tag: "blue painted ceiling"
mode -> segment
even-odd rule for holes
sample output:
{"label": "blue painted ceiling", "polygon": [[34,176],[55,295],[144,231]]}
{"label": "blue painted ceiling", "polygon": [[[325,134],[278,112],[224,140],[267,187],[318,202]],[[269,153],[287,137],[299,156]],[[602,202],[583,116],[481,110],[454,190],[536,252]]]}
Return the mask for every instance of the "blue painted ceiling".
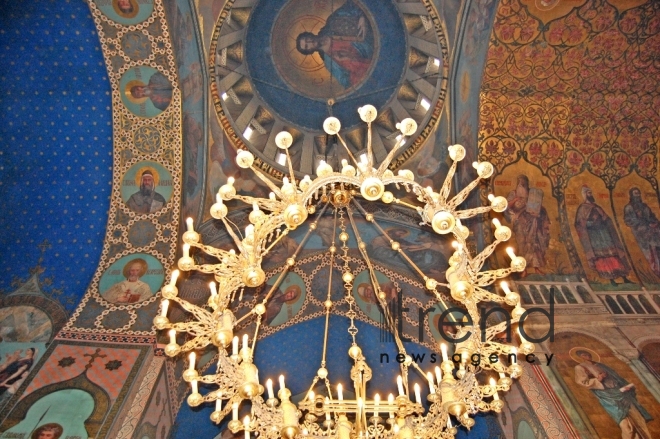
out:
{"label": "blue painted ceiling", "polygon": [[87,4],[77,0],[26,2],[14,2],[3,0],[0,4],[0,147],[0,289],[5,294],[12,291],[35,270],[43,271],[40,277],[43,291],[61,301],[70,313],[84,293],[99,261],[107,218],[112,177],[112,139],[110,87],[98,38]]}

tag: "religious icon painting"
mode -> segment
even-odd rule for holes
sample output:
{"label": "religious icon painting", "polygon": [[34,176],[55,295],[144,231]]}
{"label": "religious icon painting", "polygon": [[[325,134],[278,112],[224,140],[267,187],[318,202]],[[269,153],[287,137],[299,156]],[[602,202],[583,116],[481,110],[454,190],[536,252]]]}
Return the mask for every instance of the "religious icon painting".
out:
{"label": "religious icon painting", "polygon": [[122,198],[128,208],[134,212],[140,214],[149,214],[158,212],[166,206],[172,195],[172,178],[170,173],[159,163],[148,161],[136,163],[126,171],[122,180],[121,191]]}
{"label": "religious icon painting", "polygon": [[[297,273],[289,272],[274,293],[268,302],[265,317],[265,323],[269,326],[278,326],[294,318],[302,308],[306,297],[306,288],[303,280]],[[268,281],[265,291],[268,292],[277,278],[277,275]]]}
{"label": "religious icon painting", "polygon": [[273,58],[280,76],[293,88],[308,96],[328,99],[337,98],[359,88],[365,81],[376,63],[379,51],[373,15],[357,0],[348,0],[337,2],[319,1],[311,14],[308,1],[302,0],[292,0],[283,7],[275,20],[273,32]]}
{"label": "religious icon painting", "polygon": [[94,0],[96,4],[106,17],[121,24],[128,25],[134,25],[142,22],[151,16],[153,9],[153,0]]}
{"label": "religious icon painting", "polygon": [[111,264],[101,277],[99,284],[99,292],[102,298],[113,304],[122,305],[128,305],[142,302],[152,297],[162,285],[164,278],[164,270],[160,261],[151,255],[145,254],[134,254],[123,257]]}
{"label": "religious icon painting", "polygon": [[119,86],[122,101],[128,110],[138,116],[148,118],[158,116],[169,107],[172,99],[173,87],[169,79],[161,72],[151,67],[141,66],[132,68],[125,72],[121,78]]}

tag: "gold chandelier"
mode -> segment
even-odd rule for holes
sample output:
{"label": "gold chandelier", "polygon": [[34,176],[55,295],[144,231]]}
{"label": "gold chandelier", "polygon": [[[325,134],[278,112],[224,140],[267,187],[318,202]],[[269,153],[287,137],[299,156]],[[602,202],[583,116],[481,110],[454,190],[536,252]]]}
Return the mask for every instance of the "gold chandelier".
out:
{"label": "gold chandelier", "polygon": [[[183,235],[183,255],[178,262],[179,270],[212,273],[217,283],[211,282],[207,306],[196,306],[179,297],[176,283],[179,272],[174,270],[170,283],[161,288],[163,299],[160,314],[153,319],[158,330],[169,329],[170,340],[164,351],[170,357],[214,345],[218,349],[217,373],[200,376],[195,367],[195,353],[191,352],[188,369],[181,376],[191,384],[192,392],[187,399],[190,406],[216,402],[210,419],[217,424],[230,414],[229,430],[268,439],[319,438],[454,438],[459,423],[468,428],[474,425],[473,415],[481,411],[501,411],[504,405],[497,392],[506,391],[523,370],[517,362],[517,352],[525,355],[533,352],[535,346],[522,338],[519,347],[502,344],[495,337],[506,330],[524,314],[519,295],[502,283],[503,296],[486,290],[496,280],[525,269],[525,260],[507,248],[511,263],[509,268],[481,271],[484,263],[498,244],[511,238],[511,230],[494,219],[494,242],[473,257],[465,244],[470,232],[460,221],[490,211],[503,212],[508,204],[504,197],[488,195],[490,205],[463,210],[458,209],[480,180],[492,176],[493,168],[489,162],[473,163],[478,177],[450,198],[451,184],[458,162],[466,156],[462,145],[450,145],[448,153],[453,162],[443,185],[437,192],[415,182],[412,171],[400,170],[396,176],[387,166],[418,126],[413,119],[405,119],[396,125],[401,133],[395,146],[379,166],[375,167],[371,144],[372,123],[378,114],[373,106],[367,105],[357,109],[361,118],[368,125],[367,151],[357,161],[339,133],[341,121],[331,116],[322,125],[326,133],[337,136],[353,163],[343,160],[340,173],[321,160],[314,181],[308,176],[297,182],[288,150],[294,140],[289,132],[281,132],[276,137],[276,144],[286,155],[289,174],[279,187],[253,166],[254,157],[249,151],[240,150],[235,160],[241,168],[250,168],[272,191],[269,198],[259,198],[237,194],[232,177],[220,188],[210,214],[223,222],[237,249],[228,251],[202,244],[190,218],[187,222],[188,229]],[[279,376],[279,389],[276,399],[271,379],[261,386],[253,357],[267,303],[287,273],[295,264],[299,252],[329,205],[335,209],[332,243],[326,251],[330,269],[327,297],[324,303],[325,328],[320,366],[304,399],[296,405],[292,401],[283,376]],[[352,217],[358,211],[389,240],[392,250],[400,254],[422,278],[429,293],[446,309],[447,293],[465,308],[471,325],[459,328],[451,359],[445,343],[439,345],[443,361],[435,370],[424,373],[407,353],[376,277],[375,270]],[[395,380],[399,396],[367,396],[367,383],[372,377],[372,372],[358,343],[355,304],[351,291],[354,278],[348,254],[349,225],[368,271],[375,294],[403,361],[400,374]],[[455,239],[444,284],[428,276],[406,255],[400,244],[389,237],[357,200],[357,194],[368,201],[380,200],[412,207],[439,235],[452,234]],[[341,384],[332,387],[326,363],[327,344],[330,333],[329,317],[337,303],[331,300],[333,266],[340,268],[352,344],[347,353],[354,363],[350,372],[356,398],[345,400]],[[277,242],[316,213],[317,206],[322,206],[294,254],[289,256],[281,273],[263,299],[239,319],[235,315],[231,305],[241,301],[243,288],[261,286],[267,278],[261,263]],[[511,318],[482,330],[478,305],[482,302],[505,303],[512,307]],[[229,200],[239,200],[253,206],[244,234],[227,218]],[[411,368],[428,382],[428,411],[424,406],[419,385],[415,384],[412,397],[407,380]],[[193,317],[190,321],[173,323],[167,318],[168,306],[174,301]],[[386,188],[389,184],[415,194],[420,204],[413,205],[398,199]],[[192,246],[219,260],[216,264],[196,264],[190,253]],[[238,325],[255,320],[253,340],[244,333],[241,349],[235,332]],[[483,382],[484,369],[499,374],[499,379]],[[217,387],[202,396],[198,388],[199,382]],[[249,405],[250,415],[239,420],[240,404]],[[468,360],[475,354],[490,359],[476,365]],[[182,345],[177,344],[176,333],[186,333],[188,340]],[[316,395],[313,390],[318,382],[324,383],[324,394]]]}

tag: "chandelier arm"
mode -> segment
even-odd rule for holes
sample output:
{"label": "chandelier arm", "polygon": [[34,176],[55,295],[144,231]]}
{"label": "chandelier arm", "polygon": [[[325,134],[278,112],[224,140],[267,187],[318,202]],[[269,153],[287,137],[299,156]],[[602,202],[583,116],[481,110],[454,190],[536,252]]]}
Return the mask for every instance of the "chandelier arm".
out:
{"label": "chandelier arm", "polygon": [[275,245],[288,234],[289,230],[285,228],[277,237],[273,242],[271,242],[269,246],[263,251],[263,255],[265,255],[270,252]]}
{"label": "chandelier arm", "polygon": [[509,276],[514,270],[510,268],[506,268],[504,269],[499,269],[480,272],[475,276],[474,281],[475,285],[482,287],[490,285],[494,283],[498,279]]}
{"label": "chandelier arm", "polygon": [[406,140],[406,136],[402,136],[398,142],[390,151],[377,170],[377,175],[382,176],[384,172],[387,168],[391,162],[395,155],[401,147],[401,146],[405,144]]}
{"label": "chandelier arm", "polygon": [[488,257],[492,254],[495,249],[502,241],[496,240],[486,247],[476,256],[469,261],[469,264],[472,269],[476,271],[480,270],[483,266],[484,263]]}
{"label": "chandelier arm", "polygon": [[283,199],[284,196],[279,187],[278,187],[268,178],[256,167],[253,165],[248,166],[255,174],[259,179],[265,183],[278,198]]}
{"label": "chandelier arm", "polygon": [[[238,236],[234,231],[232,227],[230,227],[229,223],[233,224],[233,222],[232,222],[226,218],[222,218],[221,221],[222,220],[228,233],[232,238],[239,251],[242,255],[245,251],[242,241],[242,236],[240,239]],[[237,225],[236,228],[238,229]]]}
{"label": "chandelier arm", "polygon": [[458,211],[455,212],[455,217],[459,219],[466,219],[471,218],[479,214],[487,213],[492,210],[492,206],[482,206],[479,207]]}
{"label": "chandelier arm", "polygon": [[337,138],[339,139],[341,144],[342,144],[349,156],[353,162],[357,170],[358,161],[357,163],[357,161],[348,147],[346,143],[342,137],[339,133],[336,133]]}
{"label": "chandelier arm", "polygon": [[290,175],[291,182],[295,188],[296,185],[296,181],[294,172],[291,158],[289,153],[289,149],[288,148],[284,148],[286,155],[288,167]]}
{"label": "chandelier arm", "polygon": [[452,161],[452,164],[449,169],[442,186],[438,192],[442,200],[447,200],[451,190],[452,184],[452,180],[457,168],[457,161]]}
{"label": "chandelier arm", "polygon": [[478,177],[472,181],[453,197],[447,204],[451,210],[455,210],[457,206],[464,202],[471,191],[480,183],[482,179],[481,177]]}

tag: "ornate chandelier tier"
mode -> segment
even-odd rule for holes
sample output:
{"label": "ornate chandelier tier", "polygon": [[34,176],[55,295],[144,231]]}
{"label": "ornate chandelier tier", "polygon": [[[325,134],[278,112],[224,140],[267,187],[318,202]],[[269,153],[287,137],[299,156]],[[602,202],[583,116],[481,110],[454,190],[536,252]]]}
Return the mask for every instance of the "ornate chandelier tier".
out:
{"label": "ornate chandelier tier", "polygon": [[[186,400],[192,406],[215,401],[211,420],[218,424],[231,413],[228,427],[232,432],[272,439],[281,438],[454,438],[459,423],[468,428],[474,425],[473,415],[481,411],[501,411],[504,405],[497,392],[508,391],[512,383],[523,372],[516,355],[532,353],[535,346],[522,338],[518,348],[499,343],[495,337],[519,321],[524,312],[518,294],[509,290],[505,282],[501,284],[504,296],[485,289],[497,280],[525,268],[525,260],[507,248],[511,263],[509,268],[480,271],[497,245],[511,237],[511,230],[494,219],[494,242],[472,257],[466,244],[470,231],[460,221],[489,211],[502,212],[507,208],[506,198],[489,195],[489,206],[458,210],[479,181],[492,175],[494,167],[488,162],[473,163],[478,177],[450,198],[451,184],[458,162],[465,157],[465,149],[459,145],[450,146],[448,153],[453,162],[443,185],[437,192],[415,182],[411,170],[399,170],[397,176],[387,167],[407,138],[417,131],[415,120],[405,119],[396,126],[402,132],[395,146],[379,166],[375,167],[371,144],[372,123],[376,117],[376,108],[367,104],[357,110],[368,127],[367,151],[357,161],[339,134],[341,121],[331,116],[324,123],[325,133],[337,136],[353,163],[343,160],[340,173],[322,160],[313,181],[308,176],[296,182],[288,149],[294,141],[291,134],[283,131],[276,136],[276,145],[286,153],[289,175],[279,187],[253,166],[254,157],[249,151],[239,151],[235,161],[241,168],[250,168],[272,191],[269,198],[258,198],[237,194],[232,177],[220,188],[210,214],[223,223],[237,250],[224,250],[202,244],[190,218],[187,222],[188,229],[183,235],[183,255],[178,262],[179,270],[212,273],[217,283],[211,282],[207,306],[196,306],[179,297],[176,285],[178,270],[173,272],[170,283],[161,288],[163,299],[160,314],[153,320],[157,330],[169,329],[170,341],[164,352],[170,357],[214,345],[218,352],[216,373],[200,376],[195,367],[195,353],[191,352],[189,366],[182,377],[191,384],[192,392]],[[327,298],[324,302],[325,328],[320,366],[307,394],[296,406],[291,400],[291,392],[286,386],[284,376],[280,376],[277,399],[270,379],[262,386],[253,360],[259,332],[268,302],[286,274],[296,263],[296,257],[310,234],[316,230],[319,218],[330,204],[334,209],[334,231],[327,255],[330,269]],[[440,346],[443,362],[433,371],[425,374],[406,351],[375,274],[375,270],[353,219],[353,213],[358,211],[389,240],[393,252],[399,253],[422,278],[429,293],[444,307],[449,296],[464,307],[471,320],[455,334],[452,358],[444,342]],[[367,396],[367,383],[373,376],[359,345],[354,298],[351,293],[354,278],[348,254],[349,223],[361,257],[368,270],[375,294],[403,360],[400,375],[395,379],[398,397]],[[445,283],[428,276],[405,253],[400,244],[392,239],[361,206],[356,198],[358,194],[366,200],[400,204],[416,209],[424,223],[441,235],[453,235],[454,241]],[[338,302],[331,300],[333,267],[340,269],[350,324],[347,329],[352,341],[348,354],[353,363],[350,373],[355,399],[344,399],[342,386],[332,387],[326,361],[330,315]],[[322,208],[271,288],[249,312],[237,319],[235,303],[241,303],[243,288],[263,285],[267,277],[261,265],[275,244],[290,231],[302,225],[318,206]],[[479,304],[487,302],[512,305],[511,318],[491,326],[482,333]],[[253,206],[244,234],[228,219],[225,201],[239,200]],[[192,316],[188,322],[171,323],[167,317],[168,306],[174,301]],[[408,381],[411,368],[428,382],[427,405],[422,400],[420,387],[415,383],[412,399]],[[421,204],[413,205],[398,199],[386,188],[389,184],[412,192]],[[254,319],[255,329],[252,339],[245,333],[240,350],[238,337],[234,335],[238,325]],[[193,247],[218,260],[215,264],[197,264],[189,253]],[[476,366],[468,360],[475,354],[490,359]],[[199,391],[199,383],[217,386],[203,396]],[[240,404],[249,407],[250,415],[239,420]],[[324,394],[315,395],[312,391],[320,380],[324,385]],[[182,345],[177,344],[176,333],[187,333],[187,341]],[[484,380],[484,369],[499,375],[499,379]]]}

